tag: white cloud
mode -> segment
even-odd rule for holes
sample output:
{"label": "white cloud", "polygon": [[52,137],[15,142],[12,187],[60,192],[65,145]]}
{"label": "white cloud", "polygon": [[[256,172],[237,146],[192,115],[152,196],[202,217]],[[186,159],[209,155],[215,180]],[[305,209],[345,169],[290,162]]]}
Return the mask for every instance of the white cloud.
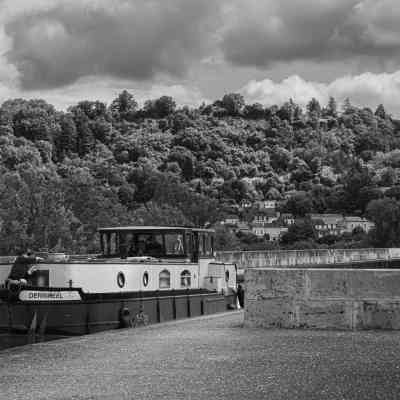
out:
{"label": "white cloud", "polygon": [[19,88],[15,85],[11,87],[0,83],[0,104],[7,99],[19,97],[30,98],[42,98],[54,105],[57,109],[64,110],[82,100],[99,100],[109,104],[121,91],[125,89],[132,93],[141,106],[146,100],[159,98],[163,95],[172,96],[178,105],[198,106],[204,101],[208,101],[197,87],[181,84],[163,84],[159,83],[149,84],[145,84],[128,80],[122,80],[105,76],[91,76],[80,79],[73,84],[67,86],[62,89],[34,90],[26,91]]}
{"label": "white cloud", "polygon": [[246,84],[241,90],[247,102],[259,102],[266,105],[281,104],[291,98],[300,105],[305,106],[309,100],[313,97],[323,101],[324,95],[324,85],[313,82],[309,82],[296,75],[293,75],[277,83],[269,79],[258,81],[253,80]]}
{"label": "white cloud", "polygon": [[369,73],[365,73],[355,76],[347,76],[336,79],[329,83],[324,83],[307,81],[296,75],[291,76],[279,82],[274,82],[269,79],[258,81],[251,81],[244,86],[241,91],[247,102],[259,102],[266,105],[281,104],[291,98],[304,108],[312,97],[316,98],[322,104],[326,104],[331,95],[339,102],[343,102],[344,99],[348,97],[354,105],[362,107],[366,106],[375,109],[381,102],[389,112],[396,116],[400,116],[400,70],[393,73],[383,73],[379,74]]}

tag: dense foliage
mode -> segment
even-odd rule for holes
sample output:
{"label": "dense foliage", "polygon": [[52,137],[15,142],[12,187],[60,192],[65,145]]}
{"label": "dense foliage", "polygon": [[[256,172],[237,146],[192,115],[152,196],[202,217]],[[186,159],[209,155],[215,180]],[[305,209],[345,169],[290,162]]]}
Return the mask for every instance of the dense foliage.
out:
{"label": "dense foliage", "polygon": [[[260,104],[246,104],[240,94],[227,94],[222,99],[196,109],[178,108],[172,98],[167,96],[147,101],[140,110],[132,94],[124,91],[108,106],[100,101],[82,101],[62,113],[43,100],[16,99],[5,101],[0,108],[0,253],[7,254],[15,251],[16,246],[85,252],[96,251],[96,230],[98,226],[137,224],[169,224],[203,226],[213,224],[235,210],[243,200],[274,199],[282,201],[282,210],[303,218],[309,212],[334,212],[367,216],[378,225],[369,239],[371,245],[400,245],[400,125],[380,105],[375,113],[368,108],[355,108],[347,99],[340,113],[333,97],[324,108],[313,98],[304,111],[291,100],[280,106],[264,107]],[[222,248],[237,247],[255,238],[234,238],[220,228],[218,242]],[[303,241],[307,239],[299,226],[289,236]]]}

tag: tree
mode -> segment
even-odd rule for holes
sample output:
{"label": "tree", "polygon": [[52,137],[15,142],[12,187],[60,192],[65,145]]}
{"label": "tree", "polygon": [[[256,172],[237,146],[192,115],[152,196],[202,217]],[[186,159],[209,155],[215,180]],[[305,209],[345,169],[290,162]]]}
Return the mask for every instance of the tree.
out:
{"label": "tree", "polygon": [[281,242],[282,244],[287,245],[302,241],[313,241],[317,238],[312,224],[310,220],[306,219],[307,220],[299,221],[289,226],[288,231],[282,235]]}
{"label": "tree", "polygon": [[163,181],[161,175],[155,171],[144,165],[145,166],[140,166],[131,170],[127,178],[127,182],[135,185],[136,189],[134,193],[133,200],[146,206],[153,198],[158,186],[163,184]]}
{"label": "tree", "polygon": [[375,228],[370,233],[371,238],[374,245],[384,247],[394,247],[399,246],[400,242],[400,202],[396,200],[387,198],[382,198],[384,199],[372,200],[367,207],[367,214],[368,218],[375,223]]}
{"label": "tree", "polygon": [[75,121],[77,132],[77,149],[79,156],[83,156],[87,154],[92,151],[95,145],[95,141],[92,130],[90,128],[89,119],[85,113],[80,113],[75,117]]}
{"label": "tree", "polygon": [[243,113],[244,117],[248,119],[261,119],[265,117],[265,111],[261,103],[253,103],[253,104],[244,106]]}
{"label": "tree", "polygon": [[130,121],[134,118],[138,105],[133,95],[126,90],[123,90],[116,99],[114,99],[109,107],[113,118],[116,120],[122,120],[124,119]]}
{"label": "tree", "polygon": [[137,190],[135,185],[133,184],[129,184],[125,183],[125,184],[121,186],[118,190],[118,197],[121,203],[129,209],[134,208],[135,195],[136,191]]}
{"label": "tree", "polygon": [[191,120],[186,113],[181,112],[177,112],[173,115],[172,120],[172,128],[171,130],[174,134],[184,129],[192,126],[192,122]]}
{"label": "tree", "polygon": [[314,98],[313,97],[307,105],[307,111],[309,115],[310,116],[316,115],[314,116],[319,117],[321,114],[321,108],[320,104],[317,99]]}
{"label": "tree", "polygon": [[329,99],[326,109],[326,115],[331,117],[336,118],[338,114],[337,111],[337,105],[336,101],[334,97],[330,96]]}
{"label": "tree", "polygon": [[107,113],[107,108],[105,103],[98,101],[92,101],[86,100],[80,102],[75,106],[70,107],[68,111],[75,115],[79,115],[83,113],[87,118],[93,120],[99,117],[104,117]]}
{"label": "tree", "polygon": [[281,120],[286,120],[290,122],[292,124],[294,120],[299,118],[301,114],[301,110],[299,106],[294,103],[292,99],[288,100],[290,101],[284,103],[277,113],[277,114]]}
{"label": "tree", "polygon": [[379,104],[375,112],[375,116],[376,116],[382,119],[386,119],[387,114],[386,113],[384,106],[381,104]]}
{"label": "tree", "polygon": [[311,197],[305,192],[298,192],[289,198],[286,203],[284,207],[284,211],[291,213],[296,217],[304,217],[306,214],[311,212],[313,207]]}
{"label": "tree", "polygon": [[56,143],[57,150],[59,159],[62,160],[65,155],[70,155],[78,151],[78,145],[77,141],[78,137],[76,126],[72,114],[68,113],[62,115],[60,121],[61,132]]}
{"label": "tree", "polygon": [[358,163],[355,163],[348,171],[343,178],[344,185],[344,189],[346,196],[346,208],[348,212],[364,211],[366,206],[371,199],[376,198],[377,194],[373,189],[372,177],[367,167],[364,167]]}
{"label": "tree", "polygon": [[270,158],[272,167],[277,171],[283,171],[287,170],[289,163],[291,159],[291,153],[286,149],[282,147],[278,146],[274,146],[274,147],[270,153]]}
{"label": "tree", "polygon": [[229,94],[225,94],[222,99],[222,107],[226,109],[228,115],[234,116],[238,116],[245,104],[244,98],[241,94],[237,93],[231,93]]}
{"label": "tree", "polygon": [[172,150],[168,158],[168,160],[173,162],[176,161],[181,169],[183,175],[185,179],[189,180],[193,178],[195,167],[195,158],[190,150],[184,147],[176,146]]}
{"label": "tree", "polygon": [[112,128],[112,124],[105,119],[103,115],[102,117],[97,118],[93,121],[90,121],[90,128],[92,132],[95,139],[101,142],[107,144],[111,142],[113,130]]}
{"label": "tree", "polygon": [[146,117],[151,118],[164,118],[170,115],[174,112],[176,108],[176,104],[172,97],[168,96],[163,96],[155,100],[149,100],[145,102],[143,111]]}
{"label": "tree", "polygon": [[215,250],[220,251],[236,250],[240,250],[241,246],[240,241],[234,233],[222,225],[218,225],[215,230]]}
{"label": "tree", "polygon": [[136,224],[142,225],[165,226],[190,226],[191,224],[183,214],[181,210],[173,206],[166,204],[161,205],[153,202],[150,202],[147,206],[136,209],[133,215],[134,220]]}
{"label": "tree", "polygon": [[342,107],[344,114],[350,114],[355,113],[356,109],[351,103],[349,98],[347,96],[344,101]]}
{"label": "tree", "polygon": [[18,111],[14,114],[12,119],[13,123],[14,133],[15,136],[22,136],[32,141],[39,140],[43,140],[54,141],[60,131],[60,127],[56,119],[56,115],[54,107],[43,100],[30,100],[25,103],[24,106],[20,105]]}

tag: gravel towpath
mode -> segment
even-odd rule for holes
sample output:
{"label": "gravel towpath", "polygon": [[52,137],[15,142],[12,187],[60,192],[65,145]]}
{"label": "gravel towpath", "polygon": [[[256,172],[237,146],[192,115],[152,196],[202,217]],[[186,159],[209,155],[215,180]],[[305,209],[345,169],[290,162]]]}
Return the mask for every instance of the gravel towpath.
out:
{"label": "gravel towpath", "polygon": [[53,399],[174,399],[308,399],[363,399],[400,399],[400,332],[336,332],[301,330],[278,330],[250,329],[242,327],[243,317],[242,311],[167,323],[135,329],[113,331],[10,349],[0,352],[0,400]]}

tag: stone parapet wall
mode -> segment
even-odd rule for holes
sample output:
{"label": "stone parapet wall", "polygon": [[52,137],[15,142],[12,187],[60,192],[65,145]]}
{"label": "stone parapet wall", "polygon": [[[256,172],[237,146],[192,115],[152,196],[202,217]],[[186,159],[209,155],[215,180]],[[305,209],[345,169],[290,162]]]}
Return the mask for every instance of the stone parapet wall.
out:
{"label": "stone parapet wall", "polygon": [[400,329],[400,270],[347,269],[265,268],[246,269],[245,276],[245,325],[250,327],[281,328],[347,329],[359,330],[364,329]]}
{"label": "stone parapet wall", "polygon": [[236,264],[239,269],[267,267],[292,267],[323,264],[342,264],[362,261],[385,260],[400,259],[400,248],[368,248],[366,249],[326,249],[304,250],[274,251],[244,251],[222,252],[217,252],[217,259],[223,262]]}

